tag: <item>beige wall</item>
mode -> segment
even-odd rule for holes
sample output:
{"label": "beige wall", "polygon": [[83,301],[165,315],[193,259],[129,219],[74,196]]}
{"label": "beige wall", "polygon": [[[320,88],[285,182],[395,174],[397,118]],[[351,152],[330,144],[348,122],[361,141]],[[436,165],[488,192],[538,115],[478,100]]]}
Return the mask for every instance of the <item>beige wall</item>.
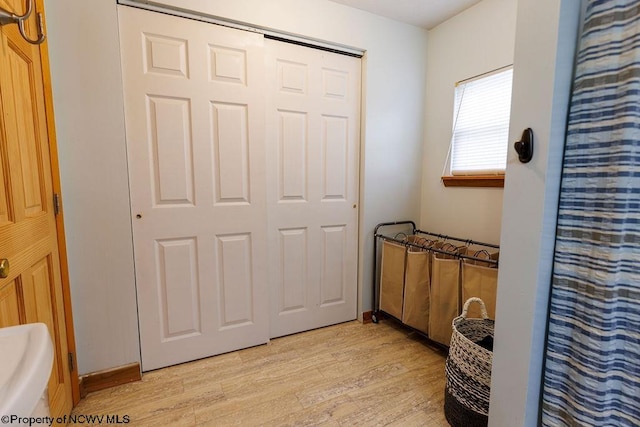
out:
{"label": "beige wall", "polygon": [[79,373],[83,374],[139,361],[139,346],[127,169],[117,19],[115,1],[46,0],[45,5],[62,190],[73,311]]}
{"label": "beige wall", "polygon": [[422,201],[420,229],[492,243],[499,243],[503,200],[503,190],[494,188],[445,188],[440,180],[450,144],[453,115],[454,88],[457,82],[512,63],[514,51],[516,10],[517,0],[484,0],[428,32],[427,60],[425,133],[422,184]]}

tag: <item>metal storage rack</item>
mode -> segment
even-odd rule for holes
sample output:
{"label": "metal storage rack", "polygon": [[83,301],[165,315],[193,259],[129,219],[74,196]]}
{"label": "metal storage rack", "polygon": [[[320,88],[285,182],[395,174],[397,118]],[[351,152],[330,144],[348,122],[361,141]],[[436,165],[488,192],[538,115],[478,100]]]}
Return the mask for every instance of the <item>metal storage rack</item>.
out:
{"label": "metal storage rack", "polygon": [[[500,249],[498,245],[431,232],[417,229],[416,225],[414,221],[407,220],[405,221],[400,221],[379,223],[374,230],[374,243],[373,284],[373,304],[372,321],[377,324],[379,320],[379,314],[384,312],[380,308],[380,278],[379,276],[380,266],[378,250],[378,244],[384,240],[394,242],[409,247],[413,247],[433,252],[444,254],[461,259],[467,259],[479,261],[493,265],[497,268],[499,261],[492,259],[481,258],[469,255],[455,253],[437,248],[424,246],[410,242],[399,236],[417,235],[423,237],[428,240],[438,239],[447,242],[455,242],[469,246],[473,245],[478,247],[492,249]],[[382,233],[381,229],[393,227],[397,228],[403,226],[407,233],[401,231],[392,236]]]}

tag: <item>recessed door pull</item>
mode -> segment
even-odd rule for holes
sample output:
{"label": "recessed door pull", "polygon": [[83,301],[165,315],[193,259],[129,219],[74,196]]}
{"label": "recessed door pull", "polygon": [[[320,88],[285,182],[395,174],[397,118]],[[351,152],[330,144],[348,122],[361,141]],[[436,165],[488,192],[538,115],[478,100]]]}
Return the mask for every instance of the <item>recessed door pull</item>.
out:
{"label": "recessed door pull", "polygon": [[533,142],[534,140],[532,128],[528,128],[523,131],[522,136],[520,141],[515,142],[514,147],[518,155],[520,163],[528,163],[532,159],[533,153]]}

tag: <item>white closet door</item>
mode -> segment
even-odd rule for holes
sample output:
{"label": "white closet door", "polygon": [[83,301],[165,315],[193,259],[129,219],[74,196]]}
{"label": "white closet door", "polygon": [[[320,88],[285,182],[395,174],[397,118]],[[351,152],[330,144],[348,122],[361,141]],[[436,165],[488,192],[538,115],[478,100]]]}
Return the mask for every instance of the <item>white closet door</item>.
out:
{"label": "white closet door", "polygon": [[269,211],[270,337],[276,337],[355,319],[357,303],[358,193],[360,122],[360,59],[271,40],[265,40],[268,85],[267,122],[268,207]]}
{"label": "white closet door", "polygon": [[143,370],[148,370],[268,342],[268,329],[266,243],[266,198],[265,191],[263,39],[260,35],[127,7],[119,6],[119,12],[136,270],[136,275]]}

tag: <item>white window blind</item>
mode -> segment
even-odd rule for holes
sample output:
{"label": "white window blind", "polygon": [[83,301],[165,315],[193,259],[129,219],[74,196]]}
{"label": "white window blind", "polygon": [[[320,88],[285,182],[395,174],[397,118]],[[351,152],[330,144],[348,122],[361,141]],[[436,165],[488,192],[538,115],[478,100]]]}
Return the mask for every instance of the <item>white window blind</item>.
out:
{"label": "white window blind", "polygon": [[506,167],[511,100],[513,68],[509,67],[488,75],[464,81],[458,84],[455,91],[454,124],[452,141],[451,168],[451,175],[503,174]]}

